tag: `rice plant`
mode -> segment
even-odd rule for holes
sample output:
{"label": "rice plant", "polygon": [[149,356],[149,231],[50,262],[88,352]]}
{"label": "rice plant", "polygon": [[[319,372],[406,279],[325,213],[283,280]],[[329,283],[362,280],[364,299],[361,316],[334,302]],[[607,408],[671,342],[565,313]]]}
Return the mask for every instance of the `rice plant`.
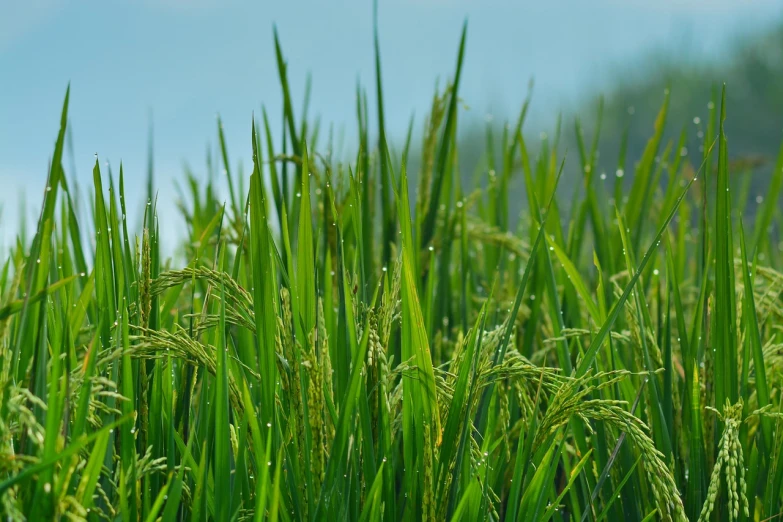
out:
{"label": "rice plant", "polygon": [[[375,38],[375,107],[357,90],[355,158],[334,157],[333,143],[291,98],[281,40],[274,41],[285,112],[273,126],[265,110],[250,122],[247,143],[230,145],[253,156],[249,180],[231,166],[222,127],[217,128],[221,165],[210,165],[207,181],[189,172],[178,204],[186,229],[171,259],[161,241],[157,204],[150,179],[143,224],[135,231],[126,220],[125,175],[103,172],[96,157],[92,200],[83,208],[62,160],[69,111],[67,91],[37,226],[31,242],[19,234],[0,271],[0,508],[6,520],[139,521],[451,521],[774,520],[783,514],[783,317],[779,198],[783,174],[783,149],[771,171],[768,197],[744,220],[743,177],[729,157],[724,97],[713,98],[700,153],[686,152],[687,134],[669,141],[668,90],[641,158],[618,158],[615,174],[599,175],[600,123],[589,142],[578,120],[575,127],[577,150],[567,154],[560,142],[564,127],[532,149],[523,130],[529,99],[496,141],[491,135],[481,165],[461,165],[458,145],[459,89],[466,38],[463,28],[454,75],[444,90],[435,93],[419,143],[386,141],[380,49]],[[511,215],[511,183],[524,183],[527,205],[519,216]],[[578,171],[571,196],[564,197],[557,185],[566,167]],[[468,168],[480,173],[470,186],[461,174]]]}

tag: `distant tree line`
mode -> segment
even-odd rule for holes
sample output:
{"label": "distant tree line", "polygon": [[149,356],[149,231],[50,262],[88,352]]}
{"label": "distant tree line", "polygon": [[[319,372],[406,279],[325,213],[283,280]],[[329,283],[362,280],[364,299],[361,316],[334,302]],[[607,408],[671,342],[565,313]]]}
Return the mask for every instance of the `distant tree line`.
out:
{"label": "distant tree line", "polygon": [[[719,60],[685,59],[667,54],[652,55],[619,74],[609,88],[590,97],[573,112],[561,116],[559,151],[568,153],[565,178],[572,180],[561,185],[567,193],[579,185],[574,182],[581,175],[574,121],[579,118],[587,147],[592,142],[598,119],[598,107],[602,103],[598,167],[610,183],[614,180],[623,139],[627,136],[625,172],[628,178],[653,132],[653,125],[663,102],[665,89],[671,90],[664,137],[659,152],[671,141],[675,148],[683,129],[687,134],[686,149],[691,165],[696,169],[701,164],[703,135],[708,121],[710,101],[718,105],[723,82],[727,85],[727,118],[725,123],[733,174],[752,176],[744,186],[751,197],[766,187],[783,142],[783,23],[771,30],[751,35],[739,41]],[[492,123],[482,123],[474,119],[461,126],[459,163],[461,176],[465,182],[477,178],[487,180],[490,162],[486,155],[487,140],[495,144],[495,164],[501,164],[501,144],[504,124],[513,127],[517,114],[509,114],[505,119],[497,118]],[[541,144],[538,122],[554,128],[555,114],[550,121],[525,123],[526,135],[533,161]],[[419,171],[420,159],[411,156],[409,165],[414,176]],[[522,178],[518,175],[509,190],[522,191]],[[521,209],[512,205],[511,211],[514,215]],[[520,205],[524,198],[516,198]]]}

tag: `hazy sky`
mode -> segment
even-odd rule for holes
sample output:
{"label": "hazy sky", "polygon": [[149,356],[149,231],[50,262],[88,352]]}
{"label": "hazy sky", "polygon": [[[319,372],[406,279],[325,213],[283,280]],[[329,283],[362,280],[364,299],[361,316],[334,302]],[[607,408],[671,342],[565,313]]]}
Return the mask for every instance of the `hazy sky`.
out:
{"label": "hazy sky", "polygon": [[[325,129],[331,121],[351,135],[354,131],[355,88],[357,81],[372,88],[372,2],[365,0],[277,1],[191,0],[0,0],[0,240],[7,240],[16,228],[20,190],[24,190],[32,211],[39,205],[66,84],[71,81],[71,120],[79,179],[88,181],[95,152],[116,169],[121,159],[130,180],[144,172],[149,114],[153,113],[156,167],[161,194],[170,199],[173,177],[180,175],[183,159],[202,171],[206,144],[215,141],[217,112],[222,115],[232,161],[248,157],[251,114],[264,104],[276,121],[280,110],[280,93],[274,59],[272,26],[277,23],[294,91],[295,111],[300,106],[306,73],[313,75],[312,113],[321,114]],[[392,136],[402,135],[412,112],[423,118],[438,77],[442,83],[452,74],[462,21],[468,19],[468,42],[461,94],[476,115],[517,110],[531,75],[536,79],[534,106],[540,116],[593,92],[643,53],[685,45],[686,53],[716,56],[739,34],[765,28],[783,15],[779,0],[550,0],[546,1],[460,0],[380,0],[379,14],[388,124]],[[140,197],[140,183],[130,187],[130,197]]]}

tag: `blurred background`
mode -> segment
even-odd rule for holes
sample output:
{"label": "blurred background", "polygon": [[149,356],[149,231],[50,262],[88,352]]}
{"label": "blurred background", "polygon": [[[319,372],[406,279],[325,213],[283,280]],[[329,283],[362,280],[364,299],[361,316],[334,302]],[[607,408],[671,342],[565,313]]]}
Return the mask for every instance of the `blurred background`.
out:
{"label": "blurred background", "polygon": [[[309,116],[319,118],[323,135],[333,131],[339,154],[351,157],[356,136],[356,85],[367,89],[369,107],[375,106],[372,35],[373,7],[369,0],[254,2],[227,0],[174,0],[96,1],[32,0],[0,2],[0,244],[13,241],[23,217],[31,221],[38,213],[66,86],[71,82],[70,151],[65,156],[66,173],[83,187],[90,185],[95,155],[116,174],[122,161],[130,200],[138,203],[129,218],[138,220],[143,204],[150,141],[164,237],[176,237],[185,224],[174,209],[174,180],[180,179],[186,162],[195,173],[205,173],[207,150],[216,158],[217,114],[222,118],[231,164],[250,168],[250,122],[265,107],[277,127],[283,105],[274,57],[273,28],[276,24],[287,61],[296,117],[300,117],[308,75],[312,83]],[[556,0],[544,2],[493,0],[379,0],[378,15],[389,139],[400,144],[413,116],[415,144],[420,136],[436,85],[444,88],[453,73],[462,23],[468,21],[467,49],[460,92],[464,105],[460,113],[460,165],[467,173],[481,168],[487,127],[497,128],[516,119],[532,78],[536,82],[524,131],[534,143],[541,133],[552,133],[561,114],[563,146],[573,150],[574,120],[578,115],[588,135],[594,128],[599,96],[605,100],[600,146],[602,166],[613,176],[621,135],[628,129],[628,160],[635,161],[649,136],[666,85],[671,86],[671,108],[666,134],[676,137],[684,127],[698,149],[698,132],[714,90],[725,81],[728,87],[727,135],[732,158],[749,158],[768,174],[783,137],[783,4],[778,0]]]}

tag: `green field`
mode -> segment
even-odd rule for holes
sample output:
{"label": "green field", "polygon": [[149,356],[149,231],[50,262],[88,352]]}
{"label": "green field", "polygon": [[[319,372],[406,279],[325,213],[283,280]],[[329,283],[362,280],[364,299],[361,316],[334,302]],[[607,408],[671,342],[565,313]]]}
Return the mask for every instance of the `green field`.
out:
{"label": "green field", "polygon": [[[686,131],[671,141],[666,133],[693,118],[668,112],[670,91],[660,93],[661,107],[641,157],[626,157],[624,146],[608,175],[599,166],[601,106],[593,129],[558,120],[554,134],[529,144],[524,122],[529,102],[499,133],[488,131],[482,164],[461,165],[458,135],[460,74],[466,41],[464,32],[448,88],[434,94],[430,111],[400,143],[386,142],[380,50],[375,39],[375,107],[359,89],[355,114],[345,118],[358,128],[355,158],[333,158],[333,140],[290,95],[283,49],[274,39],[285,110],[282,119],[256,113],[245,143],[227,143],[219,125],[220,156],[206,179],[185,173],[177,223],[159,221],[151,176],[142,227],[129,224],[123,168],[114,177],[95,162],[92,191],[79,195],[63,163],[69,105],[66,94],[39,221],[30,241],[21,233],[0,266],[0,510],[4,520],[175,521],[459,521],[780,520],[783,515],[783,253],[780,242],[783,153],[765,171],[768,187],[762,200],[749,197],[747,166],[732,159],[724,128],[726,87],[709,102],[699,151]],[[253,157],[249,178],[231,165],[230,153]],[[162,228],[183,230],[175,247],[160,244]],[[560,139],[567,134],[578,146],[567,152]],[[510,211],[521,196],[526,202],[519,217]]]}

